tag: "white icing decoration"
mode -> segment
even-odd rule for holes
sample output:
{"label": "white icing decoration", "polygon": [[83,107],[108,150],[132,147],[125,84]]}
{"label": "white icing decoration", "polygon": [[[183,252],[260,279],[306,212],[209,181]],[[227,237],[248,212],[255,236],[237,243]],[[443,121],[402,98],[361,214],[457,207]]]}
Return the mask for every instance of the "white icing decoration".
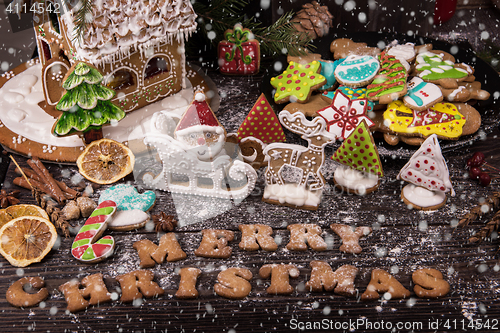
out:
{"label": "white icing decoration", "polygon": [[403,188],[402,192],[405,198],[410,202],[416,206],[424,208],[429,207],[435,206],[440,204],[446,200],[446,194],[441,191],[430,191],[420,186],[417,186],[413,184],[408,184]]}
{"label": "white icing decoration", "polygon": [[177,130],[176,133],[179,136],[184,136],[195,133],[204,132],[216,132],[217,134],[221,134],[225,131],[224,130],[223,128],[219,126],[199,125],[195,125],[181,130]]}
{"label": "white icing decoration", "polygon": [[27,114],[25,111],[15,108],[17,109],[12,109],[10,113],[8,115],[9,118],[14,121],[19,122],[23,121],[26,118]]}
{"label": "white icing decoration", "polygon": [[450,191],[452,196],[455,194],[449,176],[449,172],[446,163],[442,155],[436,133],[427,138],[413,155],[404,167],[400,171],[396,179],[401,179],[419,186],[423,186],[430,190],[443,192]]}
{"label": "white icing decoration", "polygon": [[429,74],[431,74],[431,71],[429,70],[425,70],[421,72],[418,74],[419,77],[423,77]]}
{"label": "white icing decoration", "polygon": [[10,92],[17,93],[23,96],[26,96],[30,94],[31,92],[31,86],[21,86],[16,88],[10,89]]}
{"label": "white icing decoration", "polygon": [[442,65],[438,66],[438,67],[444,70],[449,70],[453,69],[453,66],[445,65]]}
{"label": "white icing decoration", "polygon": [[444,73],[444,70],[436,67],[432,67],[431,70],[433,72],[440,73]]}
{"label": "white icing decoration", "polygon": [[413,43],[405,43],[407,44],[400,45],[396,45],[390,48],[387,54],[393,56],[397,59],[401,61],[402,60],[408,61],[414,58],[416,54],[415,52],[414,45]]}
{"label": "white icing decoration", "polygon": [[312,191],[308,191],[303,187],[296,184],[283,184],[285,185],[274,184],[270,185],[268,184],[265,188],[263,196],[266,199],[279,201],[282,205],[286,203],[300,207],[303,206],[311,206],[315,207],[318,206],[321,200],[322,190]]}
{"label": "white icing decoration", "polygon": [[355,190],[357,194],[362,195],[366,193],[366,190],[374,187],[378,184],[379,178],[378,176],[370,173],[365,173],[342,165],[337,167],[334,173],[334,178],[336,183],[341,186],[348,189]]}
{"label": "white icing decoration", "polygon": [[10,104],[18,104],[24,101],[24,96],[21,94],[16,92],[5,92],[2,96],[5,101]]}
{"label": "white icing decoration", "polygon": [[[403,100],[406,105],[412,109],[418,109],[427,106],[432,105],[442,98],[442,92],[440,88],[436,85],[432,83],[424,82],[420,77],[414,77],[408,82],[407,87],[408,91]],[[422,103],[420,105],[414,98],[420,99]],[[421,88],[415,91],[415,87],[419,87]]]}
{"label": "white icing decoration", "polygon": [[197,102],[201,102],[205,100],[205,95],[202,93],[196,93],[194,98]]}
{"label": "white icing decoration", "polygon": [[139,209],[135,209],[131,210],[117,210],[108,226],[109,228],[131,226],[141,224],[149,219],[149,215],[143,211]]}
{"label": "white icing decoration", "polygon": [[[93,25],[89,26],[82,40],[72,46],[76,51],[75,58],[79,60],[86,60],[96,65],[104,63],[111,63],[118,59],[126,57],[137,50],[143,55],[147,55],[158,46],[165,43],[171,43],[175,40],[183,46],[183,42],[196,28],[196,16],[190,2],[185,0],[178,0],[174,1],[152,1],[145,3],[141,1],[130,2],[118,1],[96,1],[92,8]],[[64,9],[61,22],[66,26],[66,39],[70,41],[74,40],[74,12],[67,8],[67,4],[63,2]],[[79,6],[75,6],[72,10],[77,10]]]}
{"label": "white icing decoration", "polygon": [[[182,194],[190,194],[208,197],[238,200],[244,198],[250,194],[256,183],[257,175],[252,166],[239,160],[231,160],[223,148],[211,160],[204,160],[199,156],[200,149],[207,146],[190,147],[184,142],[176,139],[171,129],[176,129],[172,124],[176,124],[178,117],[170,118],[168,113],[161,112],[154,115],[151,120],[150,129],[145,138],[144,143],[154,146],[158,151],[163,166],[162,172],[154,177],[147,173],[142,179],[148,186],[159,189]],[[175,182],[172,178],[172,174],[185,176],[190,182],[186,184]],[[211,179],[213,186],[209,187],[199,186],[198,181],[201,178]],[[235,181],[239,182],[243,180],[247,181],[243,184],[238,184],[237,188],[231,188],[231,183]]]}
{"label": "white icing decoration", "polygon": [[44,99],[44,97],[43,92],[32,92],[27,96],[24,98],[25,102],[30,105],[37,105],[40,101]]}
{"label": "white icing decoration", "polygon": [[454,101],[454,98],[455,100],[457,94],[461,92],[461,91],[466,89],[466,87],[464,86],[459,86],[459,87],[449,94],[447,98],[450,102]]}

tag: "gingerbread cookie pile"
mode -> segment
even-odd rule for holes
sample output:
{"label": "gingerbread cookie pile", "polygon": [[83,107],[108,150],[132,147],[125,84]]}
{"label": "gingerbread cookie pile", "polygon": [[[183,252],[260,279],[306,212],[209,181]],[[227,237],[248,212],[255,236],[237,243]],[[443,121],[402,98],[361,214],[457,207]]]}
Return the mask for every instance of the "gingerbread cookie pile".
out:
{"label": "gingerbread cookie pile", "polygon": [[[457,62],[451,54],[440,50],[433,50],[430,44],[417,46],[412,43],[400,44],[395,40],[382,50],[376,47],[369,47],[364,43],[356,43],[349,39],[341,38],[332,42],[330,46],[334,61],[324,60],[318,55],[308,55],[304,57],[289,57],[290,64],[286,71],[271,80],[272,86],[276,88],[274,98],[276,103],[292,102],[284,107],[291,112],[299,111],[309,116],[319,116],[325,118],[331,131],[338,130],[338,125],[354,128],[352,122],[362,114],[369,115],[368,125],[371,131],[382,132],[387,143],[394,145],[403,142],[412,145],[419,145],[432,134],[436,134],[439,139],[456,140],[461,136],[475,133],[481,125],[481,117],[478,111],[471,106],[475,100],[487,100],[491,94],[481,88],[481,83],[476,81],[473,68],[467,64]],[[330,117],[333,108],[337,113],[335,119]]]}

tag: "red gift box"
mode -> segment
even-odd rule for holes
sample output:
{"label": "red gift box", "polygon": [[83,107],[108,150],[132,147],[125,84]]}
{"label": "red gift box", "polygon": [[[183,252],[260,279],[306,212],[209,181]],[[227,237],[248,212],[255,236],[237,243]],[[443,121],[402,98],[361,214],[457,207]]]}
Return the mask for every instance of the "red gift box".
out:
{"label": "red gift box", "polygon": [[239,75],[250,75],[258,73],[260,65],[260,46],[258,41],[254,39],[248,39],[252,32],[248,29],[241,29],[241,26],[235,26],[235,29],[230,29],[225,32],[225,40],[218,43],[218,59],[220,72],[224,74]]}

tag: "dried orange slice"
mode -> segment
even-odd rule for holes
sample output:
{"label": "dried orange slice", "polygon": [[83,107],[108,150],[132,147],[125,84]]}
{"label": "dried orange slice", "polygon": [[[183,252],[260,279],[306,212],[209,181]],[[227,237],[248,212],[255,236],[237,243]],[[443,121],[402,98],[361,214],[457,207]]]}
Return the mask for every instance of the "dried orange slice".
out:
{"label": "dried orange slice", "polygon": [[104,138],[90,143],[78,158],[77,163],[80,173],[87,179],[95,183],[102,184],[111,184],[119,180],[132,172],[135,162],[135,158],[131,150],[123,144],[113,140]]}
{"label": "dried orange slice", "polygon": [[14,205],[4,209],[0,209],[0,228],[8,222],[16,218],[23,216],[37,216],[42,217],[49,220],[49,217],[45,210],[44,210],[38,206],[34,205],[26,204],[17,204],[19,205]]}
{"label": "dried orange slice", "polygon": [[24,216],[12,220],[4,225],[0,230],[0,252],[13,266],[20,267],[25,267],[33,263],[40,262],[52,248],[57,238],[57,233],[53,224],[47,219],[36,216]]}

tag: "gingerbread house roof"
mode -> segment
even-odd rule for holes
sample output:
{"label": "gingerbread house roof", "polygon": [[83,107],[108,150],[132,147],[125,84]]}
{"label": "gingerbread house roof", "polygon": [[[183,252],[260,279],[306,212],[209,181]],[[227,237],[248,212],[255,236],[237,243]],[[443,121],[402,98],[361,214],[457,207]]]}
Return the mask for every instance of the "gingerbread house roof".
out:
{"label": "gingerbread house roof", "polygon": [[[88,27],[82,39],[74,43],[75,53],[75,58],[88,61],[95,64],[103,62],[108,63],[127,55],[132,51],[137,50],[144,53],[150,48],[174,40],[181,41],[188,37],[196,28],[196,15],[189,0],[141,0],[137,1],[123,0],[94,0],[92,6],[92,14],[91,23]],[[67,29],[69,39],[73,40],[75,7],[62,16]]]}

